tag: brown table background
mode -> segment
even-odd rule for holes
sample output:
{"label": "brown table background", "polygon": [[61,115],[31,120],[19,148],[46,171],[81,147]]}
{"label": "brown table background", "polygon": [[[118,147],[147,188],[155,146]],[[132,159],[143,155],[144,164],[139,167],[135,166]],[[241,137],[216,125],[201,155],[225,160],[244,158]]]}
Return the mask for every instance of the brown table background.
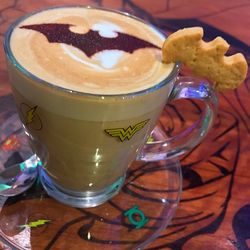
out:
{"label": "brown table background", "polygon": [[[246,81],[237,90],[224,92],[219,95],[220,105],[217,121],[209,135],[200,145],[187,155],[183,156],[181,161],[184,183],[184,188],[181,201],[175,217],[169,227],[146,249],[199,250],[206,249],[241,250],[250,249],[250,173],[248,169],[250,160],[250,146],[249,142],[250,126],[250,89],[249,73]],[[169,33],[183,27],[194,26],[202,26],[205,31],[205,39],[212,39],[220,34],[232,45],[229,53],[242,52],[250,63],[250,34],[249,30],[250,24],[250,0],[133,0],[98,0],[94,1],[46,0],[0,0],[0,37],[2,45],[4,34],[12,21],[26,13],[47,6],[77,3],[104,6],[129,12],[150,22]],[[199,116],[200,108],[199,103],[191,101],[183,101],[166,106],[165,111],[171,119],[161,122],[168,134],[172,135],[189,125]],[[10,88],[7,75],[3,49],[1,45],[0,50],[0,98],[4,98],[10,94]]]}

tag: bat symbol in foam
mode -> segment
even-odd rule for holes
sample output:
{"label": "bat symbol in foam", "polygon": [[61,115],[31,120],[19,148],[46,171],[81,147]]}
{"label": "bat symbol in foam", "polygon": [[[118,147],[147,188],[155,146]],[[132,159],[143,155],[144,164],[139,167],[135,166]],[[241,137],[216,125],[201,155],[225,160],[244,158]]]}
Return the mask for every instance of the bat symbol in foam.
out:
{"label": "bat symbol in foam", "polygon": [[137,37],[120,32],[116,32],[117,36],[112,38],[108,37],[104,37],[99,34],[99,31],[91,30],[84,34],[74,33],[69,29],[74,25],[66,24],[49,23],[45,24],[24,25],[19,28],[25,29],[29,29],[40,32],[47,38],[50,43],[62,43],[73,46],[79,49],[83,52],[89,57],[99,52],[106,50],[119,50],[130,53],[133,53],[135,50],[143,48],[153,48],[160,49],[159,47],[151,43]]}

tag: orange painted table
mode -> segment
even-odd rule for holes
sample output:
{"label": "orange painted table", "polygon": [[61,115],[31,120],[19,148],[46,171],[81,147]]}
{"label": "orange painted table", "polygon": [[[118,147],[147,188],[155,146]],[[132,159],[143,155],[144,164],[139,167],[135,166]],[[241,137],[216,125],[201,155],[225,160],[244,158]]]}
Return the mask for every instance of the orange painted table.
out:
{"label": "orange painted table", "polygon": [[[220,106],[217,120],[212,130],[204,141],[191,152],[180,159],[183,173],[183,191],[178,209],[169,227],[153,242],[145,249],[200,250],[206,249],[239,250],[250,249],[250,174],[248,170],[250,146],[249,142],[250,125],[250,81],[249,74],[247,80],[236,91],[227,91],[219,94]],[[203,0],[204,1],[192,0],[187,1],[181,0],[156,0],[152,1],[146,0],[104,0],[88,1],[78,0],[73,3],[97,5],[126,11],[142,18],[170,33],[180,28],[191,26],[202,26],[205,31],[205,38],[210,40],[219,35],[223,36],[231,45],[230,53],[240,52],[244,53],[249,63],[250,59],[250,34],[249,30],[250,24],[250,0],[227,1]],[[4,34],[12,21],[26,13],[47,6],[67,4],[73,4],[68,0],[56,0],[52,1],[46,0],[35,1],[31,0],[0,0],[0,38],[2,43]],[[168,134],[172,135],[188,126],[199,117],[200,109],[200,103],[185,100],[166,106],[165,111],[171,119],[161,122]],[[4,110],[10,103],[10,89],[6,69],[3,49],[1,46],[0,51],[0,101],[5,104],[0,109]],[[33,245],[32,249],[66,249],[62,243],[68,238],[58,237],[57,244],[45,247],[47,242]],[[3,244],[1,249],[10,249]],[[120,249],[118,245],[113,249]]]}

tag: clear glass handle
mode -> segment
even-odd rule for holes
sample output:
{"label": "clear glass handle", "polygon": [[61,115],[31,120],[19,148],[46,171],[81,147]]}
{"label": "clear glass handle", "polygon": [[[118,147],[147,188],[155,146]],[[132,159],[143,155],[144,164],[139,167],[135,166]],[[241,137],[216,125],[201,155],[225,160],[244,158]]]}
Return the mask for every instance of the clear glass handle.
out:
{"label": "clear glass handle", "polygon": [[148,141],[137,158],[137,160],[150,161],[155,161],[167,159],[178,156],[189,151],[202,141],[202,140],[211,128],[215,118],[216,117],[218,102],[217,96],[211,84],[204,80],[198,78],[192,77],[179,77],[176,82],[173,90],[168,101],[170,102],[174,100],[185,98],[197,99],[202,100],[205,104],[205,108],[199,120],[193,124],[193,125],[176,136],[166,139],[166,135],[160,128],[156,127],[151,134],[153,141],[151,142]]}

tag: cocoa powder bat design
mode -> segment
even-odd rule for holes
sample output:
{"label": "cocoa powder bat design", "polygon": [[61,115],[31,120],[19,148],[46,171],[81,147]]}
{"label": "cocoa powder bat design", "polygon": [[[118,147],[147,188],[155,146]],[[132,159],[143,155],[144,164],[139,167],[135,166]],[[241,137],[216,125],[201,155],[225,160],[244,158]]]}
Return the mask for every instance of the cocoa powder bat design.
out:
{"label": "cocoa powder bat design", "polygon": [[116,32],[117,36],[112,38],[104,37],[100,36],[99,32],[90,29],[87,33],[83,34],[75,33],[70,30],[71,24],[46,23],[47,24],[42,24],[26,25],[19,27],[22,29],[30,29],[42,33],[47,39],[51,43],[62,43],[73,46],[79,49],[86,54],[86,56],[90,57],[99,52],[106,50],[120,50],[125,52],[132,53],[136,50],[142,48],[153,48],[160,49],[159,47],[151,43],[137,37],[120,32]]}

